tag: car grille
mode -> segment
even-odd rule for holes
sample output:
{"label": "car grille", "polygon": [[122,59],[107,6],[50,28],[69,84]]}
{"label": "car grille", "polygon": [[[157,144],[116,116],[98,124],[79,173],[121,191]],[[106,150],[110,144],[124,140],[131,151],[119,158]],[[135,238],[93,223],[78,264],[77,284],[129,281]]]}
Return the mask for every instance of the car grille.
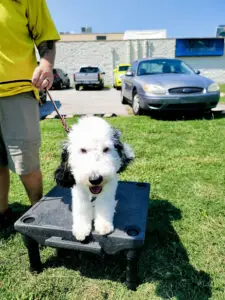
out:
{"label": "car grille", "polygon": [[203,88],[197,87],[178,87],[180,88],[175,88],[169,89],[169,93],[172,94],[188,94],[197,93],[201,93],[203,92]]}

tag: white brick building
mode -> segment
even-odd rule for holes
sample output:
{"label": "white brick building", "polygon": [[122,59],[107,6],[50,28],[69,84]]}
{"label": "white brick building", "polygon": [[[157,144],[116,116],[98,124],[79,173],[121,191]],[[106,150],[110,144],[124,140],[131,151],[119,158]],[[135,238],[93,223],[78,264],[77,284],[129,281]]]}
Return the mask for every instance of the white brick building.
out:
{"label": "white brick building", "polygon": [[[57,43],[57,52],[55,66],[62,69],[69,74],[72,83],[73,81],[73,73],[79,70],[79,67],[83,65],[98,65],[106,73],[105,78],[105,84],[112,84],[113,80],[113,68],[119,63],[131,63],[138,58],[149,57],[160,57],[175,58],[176,39],[169,39],[134,40],[126,40],[86,41],[73,41],[63,40]],[[179,57],[195,69],[199,69],[202,75],[210,78],[219,83],[225,83],[225,54],[222,56],[212,56],[190,57]]]}

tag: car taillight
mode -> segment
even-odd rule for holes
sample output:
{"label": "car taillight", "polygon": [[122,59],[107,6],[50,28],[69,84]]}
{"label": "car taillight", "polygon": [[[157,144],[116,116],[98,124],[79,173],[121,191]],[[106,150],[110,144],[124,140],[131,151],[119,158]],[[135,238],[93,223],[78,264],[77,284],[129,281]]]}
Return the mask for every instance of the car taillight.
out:
{"label": "car taillight", "polygon": [[75,74],[73,76],[75,82],[76,78],[76,75]]}

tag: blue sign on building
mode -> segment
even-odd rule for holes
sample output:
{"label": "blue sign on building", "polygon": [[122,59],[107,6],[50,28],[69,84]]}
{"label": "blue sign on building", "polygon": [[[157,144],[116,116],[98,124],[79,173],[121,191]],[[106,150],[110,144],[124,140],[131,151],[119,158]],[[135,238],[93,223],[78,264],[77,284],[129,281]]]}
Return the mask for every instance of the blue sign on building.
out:
{"label": "blue sign on building", "polygon": [[194,38],[190,39],[177,39],[176,42],[176,55],[177,57],[194,56],[222,56],[224,53],[224,39],[222,38],[207,38],[201,39]]}

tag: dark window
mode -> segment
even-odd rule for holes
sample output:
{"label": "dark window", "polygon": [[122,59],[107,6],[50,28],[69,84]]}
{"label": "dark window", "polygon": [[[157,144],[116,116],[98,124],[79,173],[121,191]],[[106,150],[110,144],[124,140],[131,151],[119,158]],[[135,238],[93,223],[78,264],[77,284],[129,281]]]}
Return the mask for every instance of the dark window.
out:
{"label": "dark window", "polygon": [[98,73],[99,72],[99,68],[95,67],[83,67],[80,69],[80,73]]}
{"label": "dark window", "polygon": [[106,40],[106,36],[96,36],[96,40]]}
{"label": "dark window", "polygon": [[127,71],[130,66],[120,66],[118,71]]}

